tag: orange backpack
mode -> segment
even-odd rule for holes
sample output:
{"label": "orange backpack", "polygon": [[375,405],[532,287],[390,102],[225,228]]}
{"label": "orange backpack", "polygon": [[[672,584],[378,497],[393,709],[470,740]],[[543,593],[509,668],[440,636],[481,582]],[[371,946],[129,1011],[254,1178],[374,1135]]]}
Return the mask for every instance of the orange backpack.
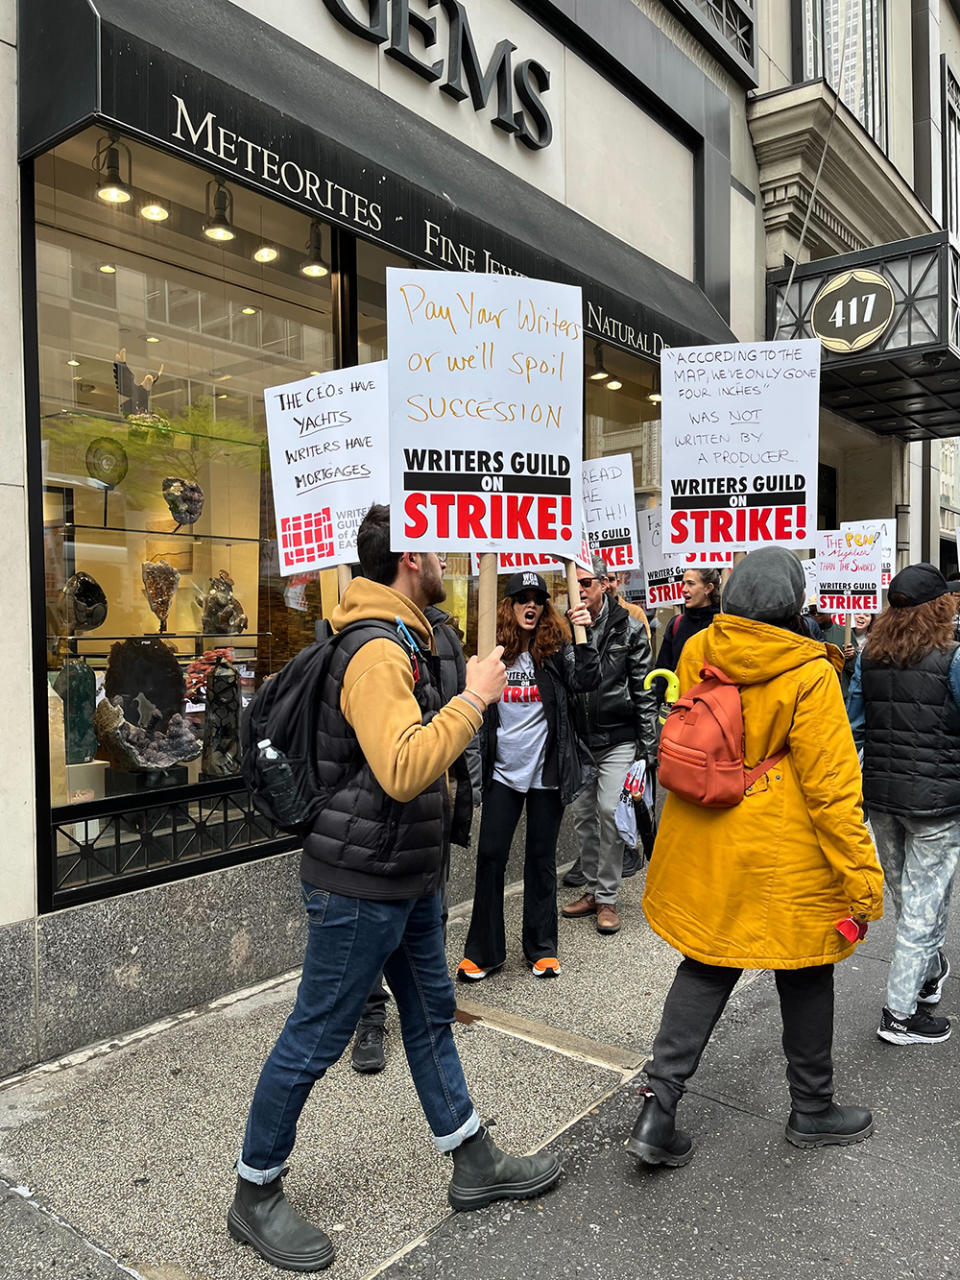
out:
{"label": "orange backpack", "polygon": [[705,666],[700,673],[701,680],[673,704],[662,728],[658,754],[658,778],[662,785],[682,799],[708,808],[731,808],[741,803],[747,789],[788,753],[788,744],[747,773],[744,768],[744,730],[739,687],[715,666]]}

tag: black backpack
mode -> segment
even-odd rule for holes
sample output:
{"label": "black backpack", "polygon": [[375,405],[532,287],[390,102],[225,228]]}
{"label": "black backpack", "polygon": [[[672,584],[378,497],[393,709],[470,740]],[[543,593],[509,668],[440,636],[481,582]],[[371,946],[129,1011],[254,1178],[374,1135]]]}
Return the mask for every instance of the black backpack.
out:
{"label": "black backpack", "polygon": [[328,624],[320,624],[326,632],[289,661],[277,674],[267,679],[248,704],[241,721],[242,774],[256,808],[280,830],[303,837],[312,829],[316,817],[327,802],[334,787],[322,783],[317,769],[316,748],[323,685],[338,646],[348,637],[354,652],[372,638],[388,637],[407,651],[417,677],[417,643],[398,617],[396,626],[381,620],[361,620],[334,634]]}

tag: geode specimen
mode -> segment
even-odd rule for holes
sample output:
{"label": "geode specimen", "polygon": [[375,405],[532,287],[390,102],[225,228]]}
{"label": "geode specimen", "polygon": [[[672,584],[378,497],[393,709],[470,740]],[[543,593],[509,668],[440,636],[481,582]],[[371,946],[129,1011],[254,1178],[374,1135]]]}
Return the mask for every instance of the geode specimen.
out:
{"label": "geode specimen", "polygon": [[128,457],[122,446],[111,438],[104,436],[91,441],[85,454],[85,464],[89,475],[108,489],[112,489],[124,479],[128,470]]}
{"label": "geode specimen", "polygon": [[202,750],[201,743],[195,738],[185,717],[178,713],[171,718],[164,732],[158,728],[152,732],[131,724],[125,717],[120,697],[111,699],[106,697],[97,707],[94,719],[97,738],[101,748],[113,763],[132,771],[162,770],[196,759]]}
{"label": "geode specimen", "polygon": [[221,570],[217,577],[210,579],[210,591],[197,595],[197,603],[202,609],[202,632],[206,635],[221,635],[240,634],[248,627],[248,619],[241,604],[233,594],[233,580],[225,570]]}
{"label": "geode specimen", "polygon": [[62,589],[61,595],[66,627],[70,633],[78,633],[98,628],[105,622],[108,611],[107,601],[103,590],[92,576],[84,572],[76,572],[67,581]]}
{"label": "geode specimen", "polygon": [[180,578],[179,572],[165,560],[147,561],[142,563],[142,578],[148,603],[151,610],[160,621],[160,633],[165,632],[167,618]]}
{"label": "geode specimen", "polygon": [[208,674],[206,682],[206,708],[203,738],[202,773],[210,778],[235,774],[239,768],[241,753],[239,734],[241,706],[240,679],[238,671],[229,660],[219,656],[215,665]]}
{"label": "geode specimen", "polygon": [[62,700],[64,709],[65,751],[67,764],[85,763],[93,759],[97,748],[97,739],[94,727],[94,717],[96,702],[96,677],[93,670],[84,659],[72,657],[66,659],[53,687]]}
{"label": "geode specimen", "polygon": [[191,525],[199,519],[202,513],[204,502],[204,493],[200,485],[191,481],[175,477],[166,477],[162,483],[162,494],[179,529],[182,525]]}

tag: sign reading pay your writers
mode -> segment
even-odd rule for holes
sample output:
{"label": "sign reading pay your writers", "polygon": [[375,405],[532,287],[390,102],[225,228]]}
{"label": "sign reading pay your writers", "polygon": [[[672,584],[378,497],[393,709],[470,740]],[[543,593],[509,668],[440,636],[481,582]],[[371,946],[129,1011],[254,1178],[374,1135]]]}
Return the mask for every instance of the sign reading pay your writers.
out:
{"label": "sign reading pay your writers", "polygon": [[264,393],[281,576],[285,576],[355,562],[357,530],[371,503],[387,501],[388,479],[384,434],[387,417],[387,362],[377,362],[266,389]]}
{"label": "sign reading pay your writers", "polygon": [[817,501],[820,343],[815,339],[784,342],[768,342],[664,349],[661,356],[662,412],[662,486],[664,510],[664,546],[667,551],[750,549],[772,543],[799,548],[811,545],[816,527]]}
{"label": "sign reading pay your writers", "polygon": [[394,547],[483,553],[516,550],[571,559],[579,549],[583,512],[581,481],[582,436],[582,304],[580,288],[515,277],[388,268],[387,286],[390,422],[391,533]]}
{"label": "sign reading pay your writers", "polygon": [[841,530],[831,531],[819,531],[816,536],[820,611],[833,614],[876,613],[881,612],[881,572],[882,558],[879,542],[856,538]]}

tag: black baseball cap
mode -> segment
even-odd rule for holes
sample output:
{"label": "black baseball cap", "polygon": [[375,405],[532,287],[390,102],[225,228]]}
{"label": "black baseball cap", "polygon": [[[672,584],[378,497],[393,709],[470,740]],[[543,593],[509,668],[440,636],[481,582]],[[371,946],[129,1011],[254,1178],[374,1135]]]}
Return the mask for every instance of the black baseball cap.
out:
{"label": "black baseball cap", "polygon": [[549,598],[549,593],[545,579],[535,572],[531,571],[524,571],[512,575],[507,582],[505,589],[505,596],[510,597],[517,596],[528,590],[533,590],[537,592],[541,603],[546,603]]}
{"label": "black baseball cap", "polygon": [[954,581],[948,582],[940,570],[930,562],[922,562],[905,567],[893,577],[888,588],[888,600],[891,607],[896,608],[913,607],[938,598],[947,593],[960,593],[960,582]]}

